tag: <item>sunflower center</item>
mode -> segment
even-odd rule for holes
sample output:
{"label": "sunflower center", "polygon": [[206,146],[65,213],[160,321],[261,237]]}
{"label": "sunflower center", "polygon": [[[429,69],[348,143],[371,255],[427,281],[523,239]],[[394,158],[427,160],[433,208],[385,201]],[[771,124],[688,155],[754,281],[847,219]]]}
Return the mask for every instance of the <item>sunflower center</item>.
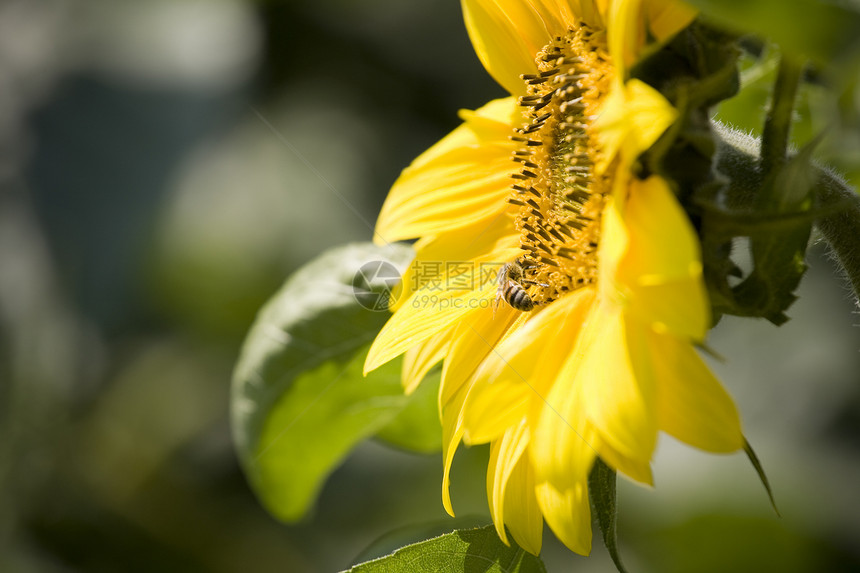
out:
{"label": "sunflower center", "polygon": [[520,207],[516,222],[523,254],[514,262],[518,269],[516,285],[524,290],[535,306],[544,305],[571,291],[595,282],[597,277],[597,251],[600,235],[600,217],[611,183],[592,169],[598,161],[600,150],[591,127],[613,74],[603,31],[596,31],[582,25],[555,39],[536,55],[538,74],[521,76],[527,86],[527,94],[519,99],[519,104],[525,107],[528,122],[511,137],[520,144],[513,157],[521,168],[511,176],[516,180],[509,202]]}

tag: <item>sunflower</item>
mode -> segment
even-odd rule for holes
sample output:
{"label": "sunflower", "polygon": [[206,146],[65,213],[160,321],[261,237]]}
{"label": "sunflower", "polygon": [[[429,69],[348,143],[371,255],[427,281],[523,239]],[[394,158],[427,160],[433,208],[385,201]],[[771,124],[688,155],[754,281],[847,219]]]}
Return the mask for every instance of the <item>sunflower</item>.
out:
{"label": "sunflower", "polygon": [[383,242],[417,238],[415,261],[403,277],[403,293],[367,355],[366,372],[404,353],[403,382],[410,393],[435,364],[443,362],[439,399],[444,451],[443,504],[453,516],[448,489],[451,463],[458,444],[490,444],[487,490],[491,515],[501,539],[508,543],[507,532],[528,552],[539,554],[544,519],[563,543],[581,555],[591,552],[591,521],[586,480],[597,457],[634,481],[652,485],[650,465],[659,430],[707,452],[732,452],[744,446],[737,408],[694,349],[705,337],[710,321],[697,235],[667,181],[657,176],[639,177],[637,160],[675,120],[676,112],[659,92],[627,74],[633,62],[690,23],[695,13],[671,0],[462,0],[465,21],[472,43],[487,71],[511,94],[473,111],[461,111],[464,123],[416,159],[395,182],[379,217],[376,237]]}

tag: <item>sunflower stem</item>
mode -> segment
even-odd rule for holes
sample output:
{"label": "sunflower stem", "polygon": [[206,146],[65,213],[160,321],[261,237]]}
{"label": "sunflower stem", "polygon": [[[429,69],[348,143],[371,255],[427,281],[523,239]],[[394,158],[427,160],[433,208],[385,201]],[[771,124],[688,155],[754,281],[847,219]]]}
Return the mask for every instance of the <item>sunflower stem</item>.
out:
{"label": "sunflower stem", "polygon": [[782,55],[780,61],[770,107],[765,122],[761,145],[761,160],[764,173],[771,173],[773,169],[780,167],[787,159],[789,136],[794,108],[794,104],[798,86],[801,78],[803,66],[789,57]]}
{"label": "sunflower stem", "polygon": [[[813,210],[807,215],[814,219],[814,224],[831,250],[832,255],[838,266],[851,285],[856,302],[860,307],[860,197],[851,186],[831,170],[817,165],[813,162],[810,167],[815,170],[816,182],[812,189],[814,204]],[[760,168],[761,163],[757,155],[761,149],[756,138],[718,123],[711,124],[718,137],[718,169],[728,177],[728,186],[726,190],[726,203],[730,210],[728,216],[749,214],[756,203],[756,194],[764,176]]]}
{"label": "sunflower stem", "polygon": [[828,171],[824,171],[814,191],[819,205],[824,209],[832,208],[833,213],[816,221],[816,225],[830,248],[832,256],[852,286],[856,304],[860,307],[860,198],[854,189],[837,176]]}

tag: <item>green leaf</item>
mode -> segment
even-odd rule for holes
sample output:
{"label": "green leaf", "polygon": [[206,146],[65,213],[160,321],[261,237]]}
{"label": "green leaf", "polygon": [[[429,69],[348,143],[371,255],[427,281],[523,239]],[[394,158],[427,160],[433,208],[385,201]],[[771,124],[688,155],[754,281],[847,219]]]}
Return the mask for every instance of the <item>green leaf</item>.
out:
{"label": "green leaf", "polygon": [[361,564],[349,569],[349,573],[545,573],[546,569],[539,558],[526,552],[514,543],[507,547],[499,538],[493,526],[478,529],[455,531],[433,539],[404,547],[385,557]]}
{"label": "green leaf", "polygon": [[812,58],[819,64],[843,67],[847,70],[855,63],[860,47],[860,35],[856,34],[860,26],[860,13],[855,2],[822,2],[818,0],[689,0],[690,4],[700,9],[706,17],[732,30],[762,35],[778,43],[787,51]]}
{"label": "green leaf", "polygon": [[[763,222],[785,220],[791,222],[779,231],[763,227],[749,230],[754,267],[747,278],[733,289],[736,303],[777,325],[784,323],[788,318],[785,312],[796,299],[794,293],[806,271],[805,256],[813,221],[811,194],[817,178],[817,173],[812,165],[812,145],[809,145],[784,164],[773,169],[773,175],[766,180],[754,202],[757,213]],[[791,215],[794,219],[783,219]]]}
{"label": "green leaf", "polygon": [[750,462],[756,471],[766,491],[773,509],[777,516],[782,517],[776,505],[774,496],[766,474],[762,465],[749,442],[745,438],[744,450],[747,455]]}
{"label": "green leaf", "polygon": [[412,400],[403,394],[400,382],[400,361],[393,361],[364,378],[361,372],[369,344],[391,313],[370,309],[392,289],[392,272],[378,274],[379,264],[363,265],[383,260],[401,270],[414,256],[410,248],[399,244],[381,248],[364,243],[331,250],[296,272],[262,310],[247,337],[234,374],[231,409],[234,438],[245,473],[262,503],[274,516],[286,521],[298,520],[309,510],[325,479],[357,443],[387,426]]}
{"label": "green leaf", "polygon": [[[714,203],[707,204],[702,220],[703,232],[703,256],[708,287],[711,300],[720,302],[719,312],[745,315],[734,305],[733,296],[725,278],[731,271],[719,267],[720,254],[708,244],[728,241],[735,235],[750,235],[757,225],[764,233],[772,231],[781,232],[813,221],[831,248],[833,257],[851,284],[856,300],[860,300],[860,251],[856,246],[856,239],[860,234],[860,197],[852,187],[831,170],[812,163],[809,167],[814,171],[812,181],[816,182],[812,190],[813,208],[764,220],[752,211],[757,189],[763,184],[759,164],[759,141],[751,135],[714,123],[718,143],[717,166],[720,171],[729,175],[721,206]],[[809,182],[809,173],[800,178]],[[793,193],[786,193],[786,197],[793,200]]]}
{"label": "green leaf", "polygon": [[415,391],[405,408],[392,419],[390,423],[377,433],[376,436],[392,445],[412,451],[423,453],[432,453],[442,450],[442,432],[438,407],[438,395],[441,376],[441,368],[436,368],[426,377]]}
{"label": "green leaf", "polygon": [[589,475],[588,484],[591,505],[603,537],[605,545],[618,571],[622,573],[626,571],[623,566],[618,549],[617,540],[616,472],[604,463],[600,458],[596,458],[594,465]]}
{"label": "green leaf", "polygon": [[679,198],[684,204],[693,189],[712,178],[712,158],[715,148],[708,119],[713,105],[737,93],[739,84],[737,69],[737,62],[740,52],[736,46],[735,37],[695,21],[667,45],[637,64],[633,71],[634,75],[660,91],[679,113],[678,119],[646,153],[643,159],[649,170],[662,175],[676,183]]}
{"label": "green leaf", "polygon": [[[697,195],[705,278],[715,316],[726,314],[751,317],[763,317],[778,325],[789,319],[785,313],[796,298],[794,293],[806,269],[804,259],[813,223],[834,214],[843,207],[823,201],[818,190],[822,179],[830,180],[825,172],[812,161],[813,142],[767,173],[763,172],[759,140],[716,123],[713,127],[718,147],[715,166],[725,182]],[[730,258],[735,237],[748,237],[753,268],[745,275]]]}

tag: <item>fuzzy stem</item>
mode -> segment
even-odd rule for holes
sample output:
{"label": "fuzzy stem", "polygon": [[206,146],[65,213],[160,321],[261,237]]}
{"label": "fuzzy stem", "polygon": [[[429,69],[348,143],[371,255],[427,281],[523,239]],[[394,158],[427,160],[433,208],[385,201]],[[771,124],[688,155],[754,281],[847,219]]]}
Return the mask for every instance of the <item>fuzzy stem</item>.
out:
{"label": "fuzzy stem", "polygon": [[856,302],[860,307],[860,197],[854,190],[838,177],[824,170],[814,192],[821,208],[825,210],[832,208],[835,213],[816,220],[816,225],[831,249],[832,254],[852,286]]}
{"label": "fuzzy stem", "polygon": [[[815,209],[823,214],[815,219],[815,226],[828,244],[835,261],[851,285],[856,302],[860,307],[860,197],[851,186],[830,170],[813,165],[818,177],[812,191],[815,201]],[[719,171],[729,176],[726,200],[730,207],[741,212],[753,208],[756,191],[761,184],[763,176],[757,155],[760,149],[757,139],[747,134],[732,129],[715,122],[712,126],[717,136],[717,164]]]}
{"label": "fuzzy stem", "polygon": [[802,72],[802,65],[783,55],[780,60],[777,77],[773,92],[771,104],[765,122],[761,145],[762,170],[766,173],[770,173],[773,169],[781,166],[786,160],[795,99]]}

